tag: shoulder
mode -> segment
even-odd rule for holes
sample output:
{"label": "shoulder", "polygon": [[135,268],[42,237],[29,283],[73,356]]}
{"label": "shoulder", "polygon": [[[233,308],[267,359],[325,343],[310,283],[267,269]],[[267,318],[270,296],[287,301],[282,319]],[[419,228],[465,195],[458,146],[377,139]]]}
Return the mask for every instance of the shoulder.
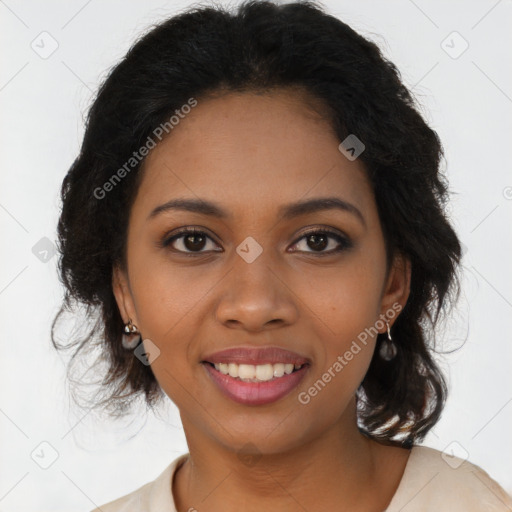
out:
{"label": "shoulder", "polygon": [[482,468],[468,461],[425,446],[414,446],[412,450],[400,484],[386,512],[415,512],[446,511],[455,512],[459,511],[470,512],[512,512],[512,499],[497,482],[492,479]]}
{"label": "shoulder", "polygon": [[143,485],[130,493],[115,500],[102,505],[90,512],[159,512],[163,510],[170,512],[175,512],[174,499],[173,501],[171,482],[176,470],[188,456],[188,454],[178,456],[169,466],[168,465],[156,479]]}

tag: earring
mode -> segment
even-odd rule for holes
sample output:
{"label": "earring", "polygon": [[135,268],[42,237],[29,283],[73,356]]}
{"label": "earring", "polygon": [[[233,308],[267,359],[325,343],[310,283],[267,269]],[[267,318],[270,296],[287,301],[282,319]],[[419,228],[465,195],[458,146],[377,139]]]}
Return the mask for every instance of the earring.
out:
{"label": "earring", "polygon": [[387,320],[385,320],[387,326],[388,340],[382,342],[380,347],[379,352],[380,357],[386,361],[390,361],[396,356],[397,352],[397,348],[392,340],[390,332],[390,328],[389,324]]}
{"label": "earring", "polygon": [[136,326],[132,323],[131,318],[124,328],[124,333],[122,336],[122,344],[124,348],[129,349],[133,349],[139,344],[141,337],[139,332]]}

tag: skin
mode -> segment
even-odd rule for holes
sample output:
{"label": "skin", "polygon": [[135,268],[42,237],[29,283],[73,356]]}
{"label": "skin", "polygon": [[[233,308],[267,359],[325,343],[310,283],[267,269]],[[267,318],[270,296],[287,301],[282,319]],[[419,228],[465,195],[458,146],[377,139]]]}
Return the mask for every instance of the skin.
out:
{"label": "skin", "polygon": [[[397,253],[387,275],[384,239],[373,193],[360,160],[349,161],[337,148],[340,142],[313,100],[299,92],[281,89],[264,94],[236,93],[203,99],[148,156],[145,162],[144,175],[130,215],[127,249],[127,270],[114,268],[113,289],[124,322],[131,318],[145,340],[150,339],[161,351],[150,366],[163,390],[179,408],[190,454],[171,483],[178,511],[261,511],[268,507],[281,511],[382,511],[389,504],[402,476],[410,451],[401,448],[382,445],[361,435],[356,427],[355,394],[366,373],[375,348],[375,336],[306,406],[298,402],[297,394],[310,388],[363,331],[371,326],[397,303],[404,307],[410,291],[410,262]],[[249,406],[233,402],[217,389],[200,363],[206,354],[229,347],[272,345],[291,350],[310,359],[312,363],[300,385],[285,397],[269,405]],[[358,207],[364,218],[364,224],[352,213],[335,209],[316,211],[286,221],[276,213],[281,205],[305,199],[336,196]],[[174,198],[199,198],[215,202],[231,215],[225,219],[184,211],[166,211],[148,221],[148,214],[156,207]],[[351,239],[353,247],[325,256],[318,255],[340,246],[332,237],[323,249],[303,238],[305,227],[330,228]],[[192,226],[202,230],[210,237],[185,246],[183,237],[164,249],[157,244],[180,228]],[[235,250],[249,235],[264,249],[259,258],[248,264]],[[240,450],[254,454],[249,464],[239,456]]]}

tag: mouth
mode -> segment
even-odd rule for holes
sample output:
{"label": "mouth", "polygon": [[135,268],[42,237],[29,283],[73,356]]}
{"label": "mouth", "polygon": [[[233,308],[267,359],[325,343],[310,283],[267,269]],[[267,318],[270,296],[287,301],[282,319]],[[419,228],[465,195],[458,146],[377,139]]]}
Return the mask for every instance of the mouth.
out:
{"label": "mouth", "polygon": [[239,404],[250,406],[260,406],[273,403],[283,398],[299,385],[305,376],[310,366],[309,363],[298,364],[286,363],[269,363],[257,365],[230,363],[214,363],[207,361],[203,361],[201,366],[205,369],[209,379],[221,393],[225,397]]}
{"label": "mouth", "polygon": [[220,362],[222,363],[214,363],[207,361],[201,362],[210,366],[220,373],[242,382],[249,382],[256,383],[273,381],[296,372],[308,365],[308,363],[289,363],[243,364]]}

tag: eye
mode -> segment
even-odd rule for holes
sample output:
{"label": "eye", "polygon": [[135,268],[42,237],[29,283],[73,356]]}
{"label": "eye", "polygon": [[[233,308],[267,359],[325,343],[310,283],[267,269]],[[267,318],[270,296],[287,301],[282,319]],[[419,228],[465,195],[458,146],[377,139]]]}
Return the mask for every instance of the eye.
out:
{"label": "eye", "polygon": [[[321,256],[331,255],[353,247],[353,243],[346,237],[334,231],[327,229],[320,229],[316,228],[305,233],[296,241],[292,247],[297,248],[302,240],[305,240],[305,245],[313,250],[299,249],[299,252],[304,252]],[[206,232],[193,228],[183,228],[176,233],[162,241],[161,247],[166,248],[170,246],[173,251],[187,255],[199,254],[211,251],[218,252],[222,252],[222,249],[216,249],[217,245],[213,240]],[[208,241],[212,244],[208,249]]]}
{"label": "eye", "polygon": [[[353,243],[346,237],[336,232],[326,229],[317,229],[319,228],[306,232],[292,247],[296,247],[300,241],[305,240],[305,245],[314,250],[310,251],[305,250],[300,252],[312,253],[312,254],[316,253],[320,256],[327,255],[331,255],[353,247]],[[329,247],[330,247],[330,250],[324,250]]]}
{"label": "eye", "polygon": [[162,247],[166,247],[171,246],[174,251],[186,254],[208,252],[208,249],[203,251],[208,245],[208,240],[213,242],[212,238],[207,235],[204,231],[201,231],[194,228],[183,228],[177,233],[170,237],[165,239],[162,243]]}

